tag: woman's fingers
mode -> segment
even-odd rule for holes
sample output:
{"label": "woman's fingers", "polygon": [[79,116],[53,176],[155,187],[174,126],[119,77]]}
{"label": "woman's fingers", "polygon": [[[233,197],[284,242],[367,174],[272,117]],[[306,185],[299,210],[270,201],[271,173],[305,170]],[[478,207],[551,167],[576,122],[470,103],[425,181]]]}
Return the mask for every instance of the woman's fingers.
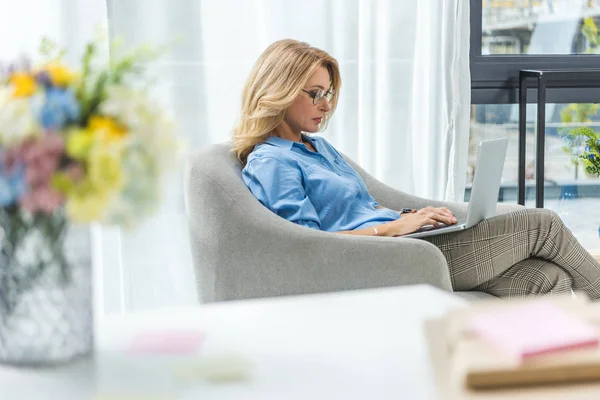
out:
{"label": "woman's fingers", "polygon": [[[457,219],[449,209],[445,207],[440,207],[436,208],[430,206],[417,211],[418,213],[424,215],[428,219],[434,220],[438,222],[441,222],[447,225],[451,225],[456,223]],[[430,222],[422,224],[424,225],[431,224]]]}
{"label": "woman's fingers", "polygon": [[444,216],[444,220],[443,222],[448,225],[456,224],[457,220],[452,214],[445,214]]}
{"label": "woman's fingers", "polygon": [[442,222],[447,225],[451,225],[455,223],[456,223],[456,219],[454,216],[439,212],[432,212],[427,216],[431,219],[433,219],[437,221]]}
{"label": "woman's fingers", "polygon": [[450,210],[446,207],[436,207],[429,206],[425,208],[424,208],[418,211],[429,212],[434,212],[452,217],[454,216],[451,210]]}
{"label": "woman's fingers", "polygon": [[452,213],[448,208],[444,207],[441,207],[437,209],[437,211],[445,215],[447,215],[451,216],[452,214]]}
{"label": "woman's fingers", "polygon": [[441,207],[437,209],[439,213],[450,219],[446,220],[450,223],[452,223],[456,222],[453,213],[447,208],[445,207]]}
{"label": "woman's fingers", "polygon": [[438,221],[436,219],[432,218],[427,218],[422,225],[423,226],[431,225],[437,228],[440,226]]}

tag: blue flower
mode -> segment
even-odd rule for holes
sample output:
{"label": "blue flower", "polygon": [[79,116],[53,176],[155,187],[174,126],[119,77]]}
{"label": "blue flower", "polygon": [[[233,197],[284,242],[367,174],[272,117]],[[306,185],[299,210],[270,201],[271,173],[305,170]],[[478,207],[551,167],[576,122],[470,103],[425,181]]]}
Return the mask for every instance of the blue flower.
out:
{"label": "blue flower", "polygon": [[593,153],[591,153],[587,155],[588,160],[593,161],[597,158],[595,154]]}
{"label": "blue flower", "polygon": [[9,206],[15,203],[26,193],[27,187],[25,179],[25,168],[24,164],[16,165],[9,173],[5,168],[2,162],[0,162],[0,207],[4,207]]}
{"label": "blue flower", "polygon": [[72,90],[68,89],[54,88],[47,88],[45,102],[42,107],[39,115],[40,123],[44,128],[51,130],[61,130],[67,123],[76,121],[79,116],[80,109],[74,94]]}
{"label": "blue flower", "polygon": [[585,146],[585,152],[589,152],[588,153],[591,151],[591,147],[589,146]]}

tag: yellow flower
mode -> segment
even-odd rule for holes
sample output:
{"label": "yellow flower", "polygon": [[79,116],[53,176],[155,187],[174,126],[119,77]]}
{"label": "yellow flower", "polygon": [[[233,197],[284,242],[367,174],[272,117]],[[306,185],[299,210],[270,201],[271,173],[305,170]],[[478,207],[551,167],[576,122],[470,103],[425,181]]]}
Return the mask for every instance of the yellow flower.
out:
{"label": "yellow flower", "polygon": [[104,139],[109,140],[107,141],[121,140],[127,133],[126,129],[120,125],[117,121],[112,118],[101,116],[95,115],[91,116],[88,122],[88,126],[89,130],[93,131],[100,135]]}
{"label": "yellow flower", "polygon": [[99,191],[111,191],[116,190],[122,187],[124,183],[124,175],[121,167],[120,148],[113,146],[96,146],[89,152],[87,170],[89,179],[92,185]]}
{"label": "yellow flower", "polygon": [[15,73],[10,77],[9,81],[12,85],[14,89],[13,92],[13,97],[29,97],[37,90],[37,86],[36,82],[34,78],[28,74],[24,73]]}
{"label": "yellow flower", "polygon": [[102,218],[111,198],[109,192],[101,193],[87,192],[69,197],[66,203],[66,211],[71,219],[76,222],[83,222],[100,221]]}
{"label": "yellow flower", "polygon": [[52,84],[59,87],[65,87],[70,85],[76,78],[76,74],[72,72],[69,68],[57,62],[47,64],[43,69],[49,74]]}
{"label": "yellow flower", "polygon": [[[109,206],[114,200],[123,185],[123,175],[118,158],[105,151],[90,151],[90,160],[87,170],[87,176],[81,182],[75,182],[71,181],[62,183],[63,188],[67,190],[66,197],[67,197],[66,210],[70,218],[77,222],[88,222],[95,221],[104,222]],[[53,182],[56,186],[61,186],[61,181],[58,179]]]}
{"label": "yellow flower", "polygon": [[67,137],[66,146],[66,151],[68,155],[78,160],[84,160],[86,159],[91,148],[94,140],[93,132],[87,129],[75,129],[68,133]]}

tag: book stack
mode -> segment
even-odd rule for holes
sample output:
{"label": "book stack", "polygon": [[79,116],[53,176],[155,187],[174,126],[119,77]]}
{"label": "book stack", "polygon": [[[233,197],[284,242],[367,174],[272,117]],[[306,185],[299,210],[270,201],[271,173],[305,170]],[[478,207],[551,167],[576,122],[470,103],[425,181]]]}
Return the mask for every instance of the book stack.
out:
{"label": "book stack", "polygon": [[509,399],[513,400],[544,399],[600,399],[600,304],[590,303],[583,295],[577,298],[565,297],[547,297],[523,300],[498,300],[477,302],[468,307],[453,310],[442,318],[426,321],[425,329],[432,362],[436,375],[440,397],[445,399],[494,400]]}

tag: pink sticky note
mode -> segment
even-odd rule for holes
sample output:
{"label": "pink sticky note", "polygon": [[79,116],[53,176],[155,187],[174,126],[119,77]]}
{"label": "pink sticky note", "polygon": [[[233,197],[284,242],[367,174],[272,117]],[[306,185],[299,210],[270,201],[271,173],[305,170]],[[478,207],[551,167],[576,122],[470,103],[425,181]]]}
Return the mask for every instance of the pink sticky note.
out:
{"label": "pink sticky note", "polygon": [[580,318],[570,315],[562,309],[548,302],[541,301],[480,314],[475,316],[471,319],[469,327],[473,332],[506,352],[510,355],[522,359],[546,353],[589,346],[597,346],[599,342],[599,332],[594,326]]}
{"label": "pink sticky note", "polygon": [[198,349],[205,335],[201,331],[169,330],[164,331],[151,331],[143,332],[134,337],[127,350],[134,353],[143,354],[185,355],[193,353]]}

